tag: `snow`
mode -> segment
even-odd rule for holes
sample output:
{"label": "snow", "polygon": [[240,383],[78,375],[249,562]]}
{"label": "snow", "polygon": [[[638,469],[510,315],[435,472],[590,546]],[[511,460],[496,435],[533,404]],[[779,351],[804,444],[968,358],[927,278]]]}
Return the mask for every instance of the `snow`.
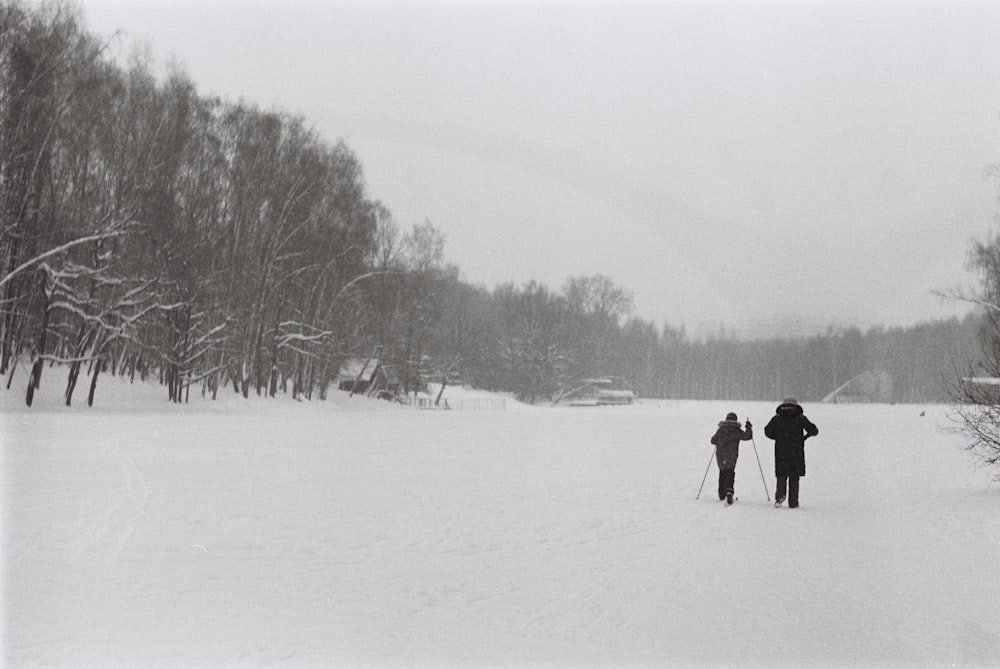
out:
{"label": "snow", "polygon": [[[95,407],[60,407],[58,378],[47,370],[35,408],[23,408],[23,382],[0,394],[3,489],[3,662],[10,666],[362,667],[489,666],[998,666],[1000,658],[1000,499],[984,471],[975,471],[941,406],[804,405],[821,436],[809,441],[799,509],[775,508],[767,501],[755,446],[773,499],[772,448],[762,429],[777,403],[648,401],[629,407],[538,408],[506,400],[507,411],[421,411],[337,393],[327,402],[222,398],[177,406],[164,402],[166,390],[104,378]],[[713,451],[708,439],[729,410],[754,421],[759,436],[743,444],[735,482],[740,501],[728,508],[716,499],[714,462],[700,500],[694,499]],[[445,397],[486,396],[449,388]]]}

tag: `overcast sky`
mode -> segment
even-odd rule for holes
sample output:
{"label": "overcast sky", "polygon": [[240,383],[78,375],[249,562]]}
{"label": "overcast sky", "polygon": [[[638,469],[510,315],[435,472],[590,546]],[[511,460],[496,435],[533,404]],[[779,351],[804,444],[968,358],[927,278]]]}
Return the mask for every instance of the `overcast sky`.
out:
{"label": "overcast sky", "polygon": [[123,31],[119,54],[136,41],[147,43],[159,65],[175,58],[203,93],[301,114],[328,140],[344,139],[363,163],[369,197],[383,201],[403,226],[430,221],[447,235],[446,254],[474,284],[537,280],[557,289],[570,277],[602,273],[633,292],[637,316],[674,325],[731,324],[796,314],[842,323],[902,325],[966,312],[966,306],[937,299],[931,292],[975,283],[964,264],[969,243],[995,229],[996,191],[983,172],[1000,158],[1000,2],[831,2],[415,2],[82,0],[85,24],[96,35]]}

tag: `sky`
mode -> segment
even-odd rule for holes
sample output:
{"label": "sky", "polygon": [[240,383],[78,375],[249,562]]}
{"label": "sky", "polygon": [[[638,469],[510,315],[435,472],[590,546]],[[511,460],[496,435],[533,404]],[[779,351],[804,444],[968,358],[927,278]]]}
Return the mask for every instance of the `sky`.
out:
{"label": "sky", "polygon": [[85,25],[96,35],[120,33],[110,46],[122,59],[139,42],[160,65],[177,62],[203,93],[301,115],[328,141],[344,140],[363,164],[369,198],[383,201],[403,228],[429,221],[446,235],[446,255],[472,284],[536,281],[558,290],[569,277],[603,274],[634,294],[634,316],[695,331],[724,324],[747,331],[787,323],[896,326],[965,314],[969,305],[934,294],[977,284],[965,264],[970,243],[996,231],[997,189],[984,173],[1000,154],[1000,2],[545,2],[225,1],[81,0]]}

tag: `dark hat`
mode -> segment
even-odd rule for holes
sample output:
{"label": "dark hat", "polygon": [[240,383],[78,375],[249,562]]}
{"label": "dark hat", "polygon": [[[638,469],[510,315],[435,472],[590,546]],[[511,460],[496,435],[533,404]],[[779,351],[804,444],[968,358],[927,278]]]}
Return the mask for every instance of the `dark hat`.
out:
{"label": "dark hat", "polygon": [[731,412],[726,415],[726,420],[729,421],[737,421],[738,419],[737,414],[732,412]]}

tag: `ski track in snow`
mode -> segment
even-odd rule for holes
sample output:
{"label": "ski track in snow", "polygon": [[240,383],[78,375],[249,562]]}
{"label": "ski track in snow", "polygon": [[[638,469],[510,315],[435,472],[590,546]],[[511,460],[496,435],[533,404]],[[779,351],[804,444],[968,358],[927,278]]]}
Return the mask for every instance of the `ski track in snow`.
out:
{"label": "ski track in snow", "polygon": [[983,472],[973,471],[957,436],[942,431],[945,409],[904,406],[806,405],[821,434],[809,442],[799,510],[772,507],[750,442],[742,446],[735,484],[741,500],[729,509],[716,500],[713,464],[700,499],[695,500],[716,422],[730,410],[752,415],[768,493],[773,497],[771,443],[762,434],[772,403],[665,402],[615,409],[549,409],[513,407],[507,412],[425,412],[272,402],[184,408],[141,405],[129,411],[23,411],[7,401],[3,412],[5,660],[12,666],[497,666],[739,665],[743,666],[1000,665],[1000,501]]}
{"label": "ski track in snow", "polygon": [[112,483],[115,499],[106,509],[95,517],[81,519],[78,523],[80,527],[78,546],[70,559],[70,564],[88,554],[95,554],[106,564],[111,562],[117,557],[128,542],[132,534],[143,517],[150,490],[133,456],[118,442],[111,450],[112,456],[108,459],[120,465],[120,478]]}

